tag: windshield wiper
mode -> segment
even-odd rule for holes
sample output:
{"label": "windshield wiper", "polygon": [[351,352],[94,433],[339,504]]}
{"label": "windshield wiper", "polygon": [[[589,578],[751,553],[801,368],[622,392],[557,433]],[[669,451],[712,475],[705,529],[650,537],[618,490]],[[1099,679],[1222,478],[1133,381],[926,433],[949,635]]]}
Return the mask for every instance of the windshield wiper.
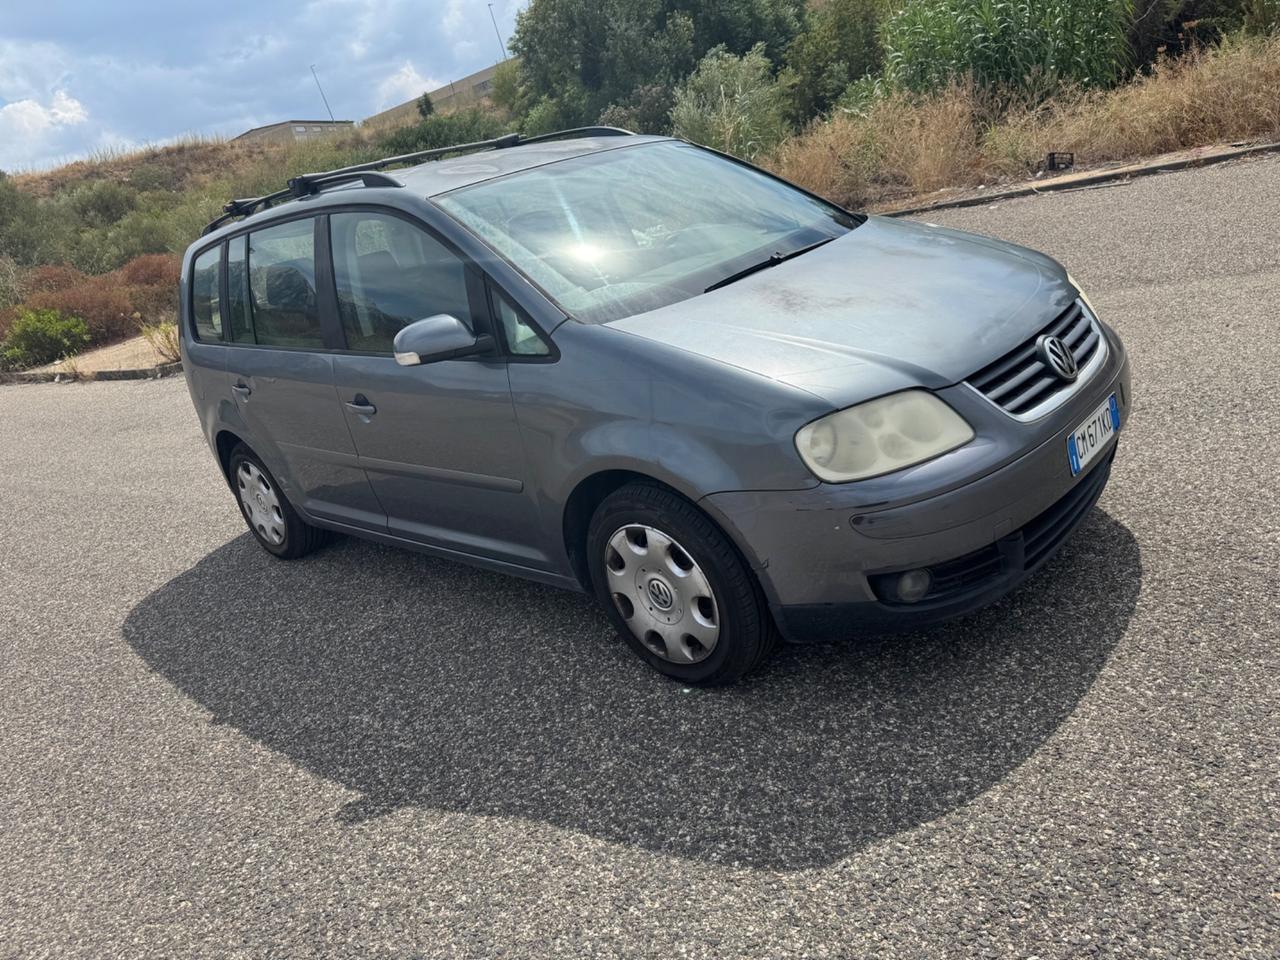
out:
{"label": "windshield wiper", "polygon": [[752,274],[777,265],[808,252],[838,238],[834,237],[827,237],[786,253],[775,252],[766,259],[743,269],[710,285],[704,289],[705,294],[733,283]]}

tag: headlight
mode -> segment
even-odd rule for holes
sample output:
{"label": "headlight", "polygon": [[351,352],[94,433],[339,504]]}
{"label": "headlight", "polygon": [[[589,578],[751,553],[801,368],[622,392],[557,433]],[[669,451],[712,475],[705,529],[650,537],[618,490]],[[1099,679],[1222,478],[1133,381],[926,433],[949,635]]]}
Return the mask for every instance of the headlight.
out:
{"label": "headlight", "polygon": [[826,482],[839,483],[886,474],[927,460],[965,444],[975,436],[970,425],[941,400],[925,390],[909,390],[874,400],[830,414],[801,428],[794,437],[799,454],[812,472]]}
{"label": "headlight", "polygon": [[1097,311],[1083,290],[1080,284],[1068,273],[1067,277],[1068,281],[1076,290],[1080,298],[1091,313],[1095,318],[1099,317]]}

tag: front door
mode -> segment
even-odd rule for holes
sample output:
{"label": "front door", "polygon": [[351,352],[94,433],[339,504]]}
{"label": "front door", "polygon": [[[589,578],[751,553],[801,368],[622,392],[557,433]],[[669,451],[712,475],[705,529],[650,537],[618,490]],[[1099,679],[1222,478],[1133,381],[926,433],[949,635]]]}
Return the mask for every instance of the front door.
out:
{"label": "front door", "polygon": [[412,221],[388,213],[357,211],[332,214],[329,219],[337,303],[348,352],[334,356],[334,384],[362,465],[385,512],[391,533],[442,548],[541,570],[551,562],[538,545],[537,510],[525,482],[525,460],[504,358],[473,357],[402,368],[392,357],[393,336],[406,324],[436,314],[451,314],[478,332],[487,325],[482,277],[447,244]]}
{"label": "front door", "polygon": [[271,226],[228,241],[226,278],[230,344],[227,350],[228,382],[238,411],[251,432],[250,442],[275,474],[291,500],[312,516],[384,531],[387,520],[361,466],[335,391],[333,361],[323,335],[316,284],[316,221],[308,217]]}

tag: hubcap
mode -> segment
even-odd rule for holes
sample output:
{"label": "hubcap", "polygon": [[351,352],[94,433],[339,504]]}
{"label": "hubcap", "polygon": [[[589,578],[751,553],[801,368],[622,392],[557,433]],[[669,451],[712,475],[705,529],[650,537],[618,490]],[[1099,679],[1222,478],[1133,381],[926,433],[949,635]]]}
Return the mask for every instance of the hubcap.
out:
{"label": "hubcap", "polygon": [[268,542],[277,546],[283,543],[285,538],[285,524],[277,493],[263,472],[249,461],[242,461],[237,472],[237,483],[240,502],[251,527]]}
{"label": "hubcap", "polygon": [[610,593],[617,609],[635,636],[652,652],[667,661],[685,664],[697,663],[709,656],[717,644],[720,630],[718,607],[708,579],[689,553],[668,534],[646,525],[628,525],[618,529],[609,539],[604,558]]}

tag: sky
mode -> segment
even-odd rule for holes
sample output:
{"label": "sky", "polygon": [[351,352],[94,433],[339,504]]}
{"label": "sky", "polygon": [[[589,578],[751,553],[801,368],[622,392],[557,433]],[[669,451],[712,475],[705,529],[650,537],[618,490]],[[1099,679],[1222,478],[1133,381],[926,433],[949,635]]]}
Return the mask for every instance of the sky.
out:
{"label": "sky", "polygon": [[[314,63],[335,118],[358,120],[497,62],[501,51],[486,0],[200,0],[146,0],[0,0],[0,169],[11,172],[44,168],[99,152],[159,144],[190,134],[233,136],[255,126],[287,119],[322,119],[328,117],[309,68]],[[493,9],[503,42],[510,39],[516,13],[526,0],[494,0]]]}

